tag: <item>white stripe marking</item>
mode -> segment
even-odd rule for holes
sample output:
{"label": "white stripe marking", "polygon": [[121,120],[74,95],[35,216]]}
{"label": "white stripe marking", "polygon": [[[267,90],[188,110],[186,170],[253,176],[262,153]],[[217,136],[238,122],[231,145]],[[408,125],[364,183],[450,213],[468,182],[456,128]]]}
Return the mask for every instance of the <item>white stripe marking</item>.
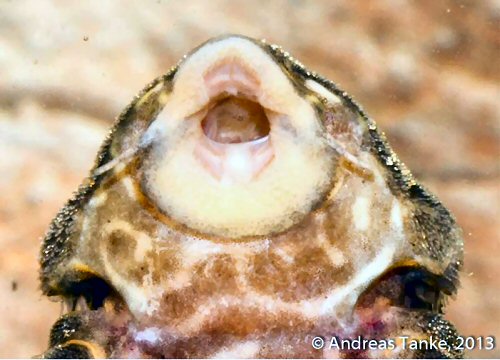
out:
{"label": "white stripe marking", "polygon": [[324,315],[335,312],[335,306],[350,295],[355,294],[357,299],[358,288],[368,284],[375,278],[381,274],[391,263],[395,250],[395,244],[390,244],[385,246],[379,254],[356,275],[355,278],[346,285],[333,291],[322,304],[320,315]]}
{"label": "white stripe marking", "polygon": [[220,351],[211,357],[213,358],[254,358],[257,353],[258,353],[260,349],[260,345],[258,341],[248,341],[244,342],[240,342],[233,345],[229,347],[225,347]]}
{"label": "white stripe marking", "polygon": [[365,267],[357,274],[351,282],[341,287],[333,289],[327,296],[321,295],[315,298],[304,300],[297,302],[287,302],[275,297],[260,294],[250,290],[246,291],[242,291],[243,296],[224,296],[211,298],[205,303],[199,306],[197,312],[192,316],[188,318],[177,327],[178,331],[186,336],[196,332],[221,309],[221,304],[225,305],[223,309],[228,307],[251,308],[260,308],[270,312],[289,312],[298,314],[309,319],[315,319],[321,316],[335,315],[335,310],[338,305],[346,302],[353,306],[360,292],[375,278],[385,271],[391,262],[395,251],[395,244],[389,244]]}
{"label": "white stripe marking", "polygon": [[401,232],[403,231],[403,220],[400,205],[398,201],[394,199],[390,214],[391,222],[396,231]]}
{"label": "white stripe marking", "polygon": [[370,207],[370,199],[366,197],[362,196],[358,196],[355,201],[352,207],[352,216],[355,227],[356,230],[361,231],[366,231],[370,224],[370,217],[369,213]]}
{"label": "white stripe marking", "polygon": [[342,103],[339,97],[334,94],[322,85],[315,81],[310,79],[308,79],[305,83],[306,87],[315,92],[321,96],[325,98],[330,105],[340,104]]}

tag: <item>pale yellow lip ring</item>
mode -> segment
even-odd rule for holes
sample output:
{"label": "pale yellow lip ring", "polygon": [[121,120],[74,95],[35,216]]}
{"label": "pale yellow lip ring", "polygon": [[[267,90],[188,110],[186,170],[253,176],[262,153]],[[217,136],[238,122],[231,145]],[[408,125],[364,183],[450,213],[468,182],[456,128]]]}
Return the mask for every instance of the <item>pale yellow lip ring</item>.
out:
{"label": "pale yellow lip ring", "polygon": [[[209,138],[202,130],[199,139],[194,149],[194,156],[213,178],[220,182],[227,184],[242,183],[254,180],[266,169],[275,157],[275,151],[271,139],[271,133],[263,137],[250,141],[235,143],[220,143]],[[259,79],[253,75],[252,71],[235,59],[226,59],[210,69],[204,74],[204,84],[207,94],[212,99],[224,94],[231,96],[241,96],[258,102],[261,92]]]}

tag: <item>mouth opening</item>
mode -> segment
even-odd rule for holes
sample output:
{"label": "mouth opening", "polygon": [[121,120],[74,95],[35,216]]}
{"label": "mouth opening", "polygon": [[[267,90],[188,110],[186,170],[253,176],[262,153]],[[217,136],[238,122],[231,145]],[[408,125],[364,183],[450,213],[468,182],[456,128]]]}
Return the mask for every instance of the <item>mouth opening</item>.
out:
{"label": "mouth opening", "polygon": [[204,168],[217,180],[226,183],[238,183],[251,181],[257,178],[268,166],[272,161],[275,155],[270,136],[271,124],[267,110],[260,100],[262,93],[259,79],[244,65],[233,59],[228,59],[210,69],[204,76],[204,85],[210,100],[201,112],[203,116],[200,123],[203,135],[195,150],[195,156]]}
{"label": "mouth opening", "polygon": [[270,123],[262,106],[258,103],[248,99],[232,96],[216,100],[208,110],[201,124],[204,133],[208,138],[217,143],[226,144],[234,144],[251,142],[268,137],[270,130]]}

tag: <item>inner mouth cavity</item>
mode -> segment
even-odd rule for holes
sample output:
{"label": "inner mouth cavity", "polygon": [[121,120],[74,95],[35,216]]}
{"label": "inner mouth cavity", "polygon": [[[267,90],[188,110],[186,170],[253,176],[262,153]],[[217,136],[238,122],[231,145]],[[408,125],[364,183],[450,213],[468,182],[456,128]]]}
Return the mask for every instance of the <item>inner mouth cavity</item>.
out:
{"label": "inner mouth cavity", "polygon": [[208,138],[218,143],[227,144],[233,144],[250,142],[264,138],[269,135],[270,129],[270,124],[263,107],[259,103],[243,98],[233,96],[229,96],[221,99],[213,103],[212,107],[208,110],[205,117],[202,122],[202,127],[205,134]]}

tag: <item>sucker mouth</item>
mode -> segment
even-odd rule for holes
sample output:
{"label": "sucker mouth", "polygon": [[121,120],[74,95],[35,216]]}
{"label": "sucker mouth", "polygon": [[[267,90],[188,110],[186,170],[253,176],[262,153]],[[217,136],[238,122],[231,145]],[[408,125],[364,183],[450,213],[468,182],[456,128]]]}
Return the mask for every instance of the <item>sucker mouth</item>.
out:
{"label": "sucker mouth", "polygon": [[205,73],[204,77],[206,93],[210,96],[210,100],[200,112],[202,116],[201,126],[203,134],[193,153],[206,170],[217,180],[226,183],[247,182],[256,178],[272,161],[274,157],[274,150],[271,140],[271,122],[268,115],[273,112],[264,108],[258,100],[261,96],[258,80],[241,64],[232,60],[218,65]]}

